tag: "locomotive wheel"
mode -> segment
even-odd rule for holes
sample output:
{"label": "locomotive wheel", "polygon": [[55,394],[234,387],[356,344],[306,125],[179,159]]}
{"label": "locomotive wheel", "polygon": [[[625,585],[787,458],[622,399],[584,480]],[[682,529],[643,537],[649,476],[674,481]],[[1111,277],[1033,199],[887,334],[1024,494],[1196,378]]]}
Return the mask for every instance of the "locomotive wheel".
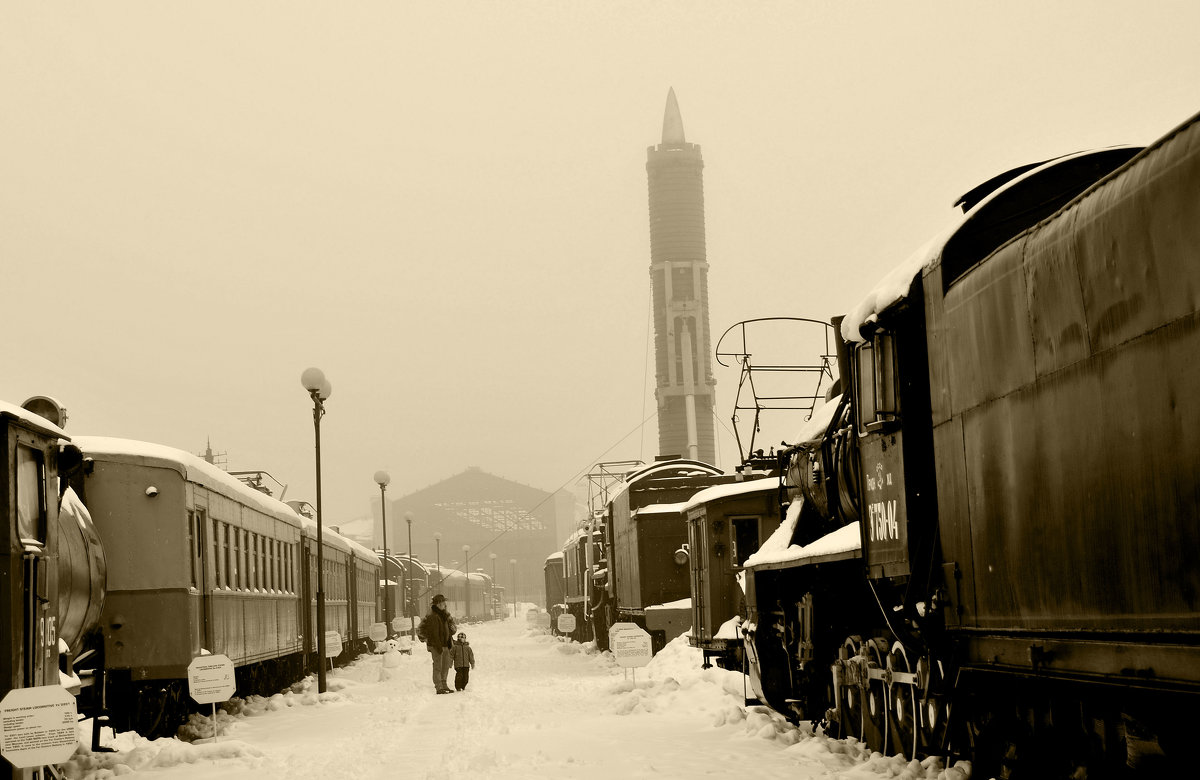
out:
{"label": "locomotive wheel", "polygon": [[[891,707],[891,731],[893,752],[905,755],[909,760],[916,757],[917,742],[919,729],[918,712],[915,686],[901,683],[893,683],[888,686],[889,700]],[[893,644],[888,660],[889,666],[893,671],[908,673],[914,670],[909,662],[904,646],[898,641]]]}
{"label": "locomotive wheel", "polygon": [[[840,698],[839,702],[841,715],[842,737],[853,737],[859,740],[863,739],[864,721],[864,703],[862,694],[858,686],[846,685],[841,685],[839,694]],[[845,640],[844,645],[850,658],[857,656],[861,649],[861,638],[852,635]]]}
{"label": "locomotive wheel", "polygon": [[949,719],[949,709],[944,690],[944,676],[941,663],[924,657],[919,662],[926,673],[927,682],[925,697],[918,701],[920,720],[919,719],[920,737],[929,752],[936,752],[945,747],[944,743]]}
{"label": "locomotive wheel", "polygon": [[[864,741],[870,749],[884,754],[888,754],[888,691],[882,679],[869,679],[864,704]],[[871,668],[885,669],[887,665],[887,642],[881,638],[876,638],[868,642],[864,650]]]}

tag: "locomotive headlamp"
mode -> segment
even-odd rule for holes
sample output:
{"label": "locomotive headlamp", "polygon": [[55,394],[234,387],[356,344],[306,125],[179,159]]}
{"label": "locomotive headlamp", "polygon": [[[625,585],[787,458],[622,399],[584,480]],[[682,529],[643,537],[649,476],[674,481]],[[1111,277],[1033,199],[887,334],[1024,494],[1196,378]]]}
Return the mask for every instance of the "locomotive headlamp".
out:
{"label": "locomotive headlamp", "polygon": [[153,498],[157,496],[159,492],[158,488],[152,485],[147,487],[145,491],[145,495],[151,498]]}
{"label": "locomotive headlamp", "polygon": [[674,560],[676,564],[682,566],[688,563],[689,557],[689,547],[686,543],[674,552]]}

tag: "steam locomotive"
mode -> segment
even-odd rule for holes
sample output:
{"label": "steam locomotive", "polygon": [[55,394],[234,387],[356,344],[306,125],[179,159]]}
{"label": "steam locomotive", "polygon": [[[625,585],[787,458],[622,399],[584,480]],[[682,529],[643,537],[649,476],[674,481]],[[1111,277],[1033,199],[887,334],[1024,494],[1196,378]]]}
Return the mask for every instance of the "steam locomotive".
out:
{"label": "steam locomotive", "polygon": [[885,753],[972,755],[982,776],[1017,776],[1031,761],[1064,777],[1157,766],[1183,751],[1200,699],[1200,398],[1200,123],[1197,116],[1147,148],[1120,147],[1076,154],[1006,172],[963,195],[961,223],[879,284],[838,326],[839,392],[830,395],[822,426],[788,452],[788,488],[793,494],[777,538],[746,563],[749,619],[742,628],[752,684],[759,698],[790,717],[812,719]]}

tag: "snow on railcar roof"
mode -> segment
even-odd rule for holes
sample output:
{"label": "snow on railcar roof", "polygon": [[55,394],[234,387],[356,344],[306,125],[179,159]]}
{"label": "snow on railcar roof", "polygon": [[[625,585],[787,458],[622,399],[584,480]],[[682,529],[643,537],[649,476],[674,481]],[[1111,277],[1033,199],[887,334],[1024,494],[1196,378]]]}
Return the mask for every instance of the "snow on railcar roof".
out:
{"label": "snow on railcar roof", "polygon": [[848,524],[804,546],[790,544],[802,508],[802,500],[796,499],[789,505],[784,521],[759,548],[743,564],[744,569],[759,566],[792,563],[823,556],[843,554],[861,549],[861,538],[858,521]]}
{"label": "snow on railcar roof", "polygon": [[[289,505],[250,487],[218,467],[191,453],[162,444],[112,437],[80,436],[71,439],[87,457],[106,456],[158,464],[175,468],[185,479],[198,483],[227,497],[251,505],[279,519],[293,523],[315,537],[317,523],[295,512]],[[322,530],[322,541],[347,551],[358,549],[378,559],[373,552],[325,526]]]}
{"label": "snow on railcar roof", "polygon": [[548,562],[552,560],[564,558],[564,554],[561,550],[556,552],[552,553],[546,557],[546,561]]}
{"label": "snow on railcar roof", "polygon": [[65,438],[70,438],[59,426],[47,419],[20,406],[0,400],[0,414],[6,414],[16,418],[25,424],[44,429],[49,432]]}
{"label": "snow on railcar roof", "polygon": [[678,502],[669,504],[652,504],[635,509],[631,514],[635,518],[645,515],[660,514],[679,514],[685,510],[687,506],[687,502]]}
{"label": "snow on railcar roof", "polygon": [[720,468],[700,461],[685,459],[673,459],[665,461],[658,461],[626,474],[613,492],[609,495],[609,503],[627,491],[635,484],[643,480],[666,471],[677,471],[676,478],[696,476],[713,476],[725,473]]}
{"label": "snow on railcar roof", "polygon": [[777,489],[779,485],[779,479],[775,476],[713,486],[700,491],[684,504],[684,512],[714,500],[740,495]]}

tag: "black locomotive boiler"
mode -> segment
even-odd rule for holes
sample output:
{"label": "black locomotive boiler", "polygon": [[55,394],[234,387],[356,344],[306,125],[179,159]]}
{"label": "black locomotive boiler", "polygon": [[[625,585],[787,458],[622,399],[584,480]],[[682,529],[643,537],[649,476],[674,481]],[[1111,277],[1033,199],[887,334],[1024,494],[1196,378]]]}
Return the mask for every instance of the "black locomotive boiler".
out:
{"label": "black locomotive boiler", "polygon": [[[794,717],[814,719],[887,753],[975,756],[978,773],[1014,774],[1034,762],[1070,774],[1151,765],[1180,754],[1200,708],[1200,373],[1200,118],[1194,118],[1145,149],[1120,147],[1076,154],[1008,172],[966,194],[959,226],[879,286],[840,323],[839,365],[842,391],[827,428],[792,451],[788,480],[804,494],[791,536],[792,559],[750,568],[746,639],[754,686],[765,702]],[[853,545],[823,546],[821,541],[851,532]]]}

